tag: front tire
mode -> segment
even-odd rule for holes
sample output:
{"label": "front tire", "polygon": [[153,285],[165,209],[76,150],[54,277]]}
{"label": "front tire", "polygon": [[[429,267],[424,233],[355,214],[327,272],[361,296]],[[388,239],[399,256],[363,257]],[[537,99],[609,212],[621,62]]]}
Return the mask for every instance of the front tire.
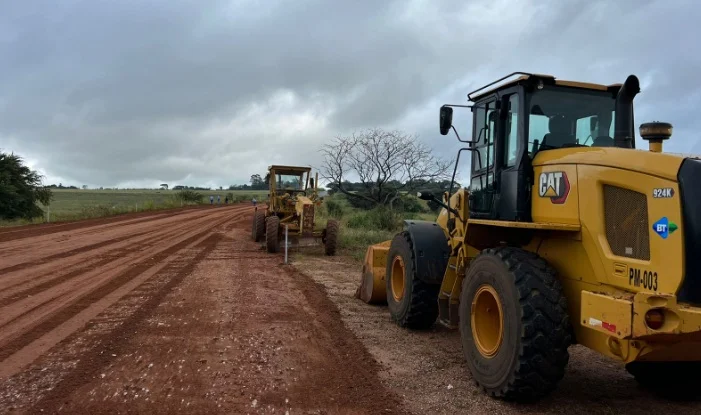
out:
{"label": "front tire", "polygon": [[339,230],[339,223],[335,220],[328,220],[324,235],[324,240],[325,254],[329,256],[335,255],[337,248],[337,242]]}
{"label": "front tire", "polygon": [[276,216],[270,216],[265,220],[266,228],[266,245],[268,253],[277,253],[279,250],[279,225],[280,219]]}
{"label": "front tire", "polygon": [[391,243],[387,258],[386,279],[386,285],[388,307],[393,321],[402,327],[421,330],[431,328],[438,316],[438,293],[440,286],[425,283],[418,278],[412,246],[411,235],[405,231],[396,235]]}
{"label": "front tire", "polygon": [[482,251],[470,264],[463,282],[460,301],[460,331],[463,351],[470,371],[475,381],[490,396],[506,400],[519,401],[534,401],[550,393],[562,378],[569,359],[568,348],[571,342],[570,327],[565,298],[555,271],[543,259],[532,253],[518,248],[504,247]]}
{"label": "front tire", "polygon": [[255,242],[259,242],[263,240],[265,236],[266,227],[266,223],[265,212],[256,210],[254,214],[253,223],[253,239]]}

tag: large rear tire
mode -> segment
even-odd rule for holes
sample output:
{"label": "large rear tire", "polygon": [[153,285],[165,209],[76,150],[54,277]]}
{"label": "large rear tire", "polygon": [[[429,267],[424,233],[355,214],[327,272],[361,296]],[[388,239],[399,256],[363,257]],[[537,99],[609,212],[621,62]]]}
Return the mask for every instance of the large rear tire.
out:
{"label": "large rear tire", "polygon": [[439,285],[428,284],[420,280],[416,272],[416,264],[412,246],[412,241],[409,232],[404,231],[396,235],[391,243],[387,258],[386,279],[386,285],[388,307],[393,321],[402,327],[419,330],[430,328],[435,322],[438,316],[438,304],[437,304]]}
{"label": "large rear tire", "polygon": [[328,220],[326,229],[325,230],[324,240],[325,254],[329,256],[335,255],[337,248],[337,243],[339,230],[339,226],[338,221],[334,220]]}
{"label": "large rear tire", "polygon": [[504,247],[482,251],[470,264],[463,282],[460,301],[460,331],[463,351],[469,368],[475,381],[487,394],[500,399],[516,401],[534,401],[550,393],[562,378],[569,359],[568,347],[571,343],[570,326],[566,302],[555,270],[537,255],[518,248]]}
{"label": "large rear tire", "polygon": [[266,245],[268,253],[277,253],[279,250],[279,217],[275,216],[270,216],[265,220],[266,228]]}
{"label": "large rear tire", "polygon": [[259,242],[263,240],[265,236],[266,224],[265,211],[256,210],[253,219],[253,239],[255,242]]}

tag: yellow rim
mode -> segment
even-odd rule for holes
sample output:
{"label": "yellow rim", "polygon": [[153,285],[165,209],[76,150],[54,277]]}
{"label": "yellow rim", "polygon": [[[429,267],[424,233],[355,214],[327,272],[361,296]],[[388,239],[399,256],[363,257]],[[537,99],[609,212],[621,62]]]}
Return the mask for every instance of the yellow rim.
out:
{"label": "yellow rim", "polygon": [[398,302],[401,301],[404,296],[405,283],[404,274],[405,268],[403,260],[400,256],[396,256],[393,261],[391,275],[391,286],[393,298]]}
{"label": "yellow rim", "polygon": [[493,287],[489,285],[482,285],[477,291],[472,302],[471,313],[471,320],[472,332],[475,343],[479,351],[484,357],[491,358],[496,354],[503,340],[503,313],[501,303],[498,295]]}

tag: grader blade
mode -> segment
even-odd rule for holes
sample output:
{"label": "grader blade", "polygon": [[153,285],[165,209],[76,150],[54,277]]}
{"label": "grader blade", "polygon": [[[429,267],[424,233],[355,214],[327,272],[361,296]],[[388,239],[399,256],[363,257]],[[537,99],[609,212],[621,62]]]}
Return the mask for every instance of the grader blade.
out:
{"label": "grader blade", "polygon": [[361,283],[356,292],[356,297],[369,304],[386,304],[386,269],[387,257],[391,241],[389,240],[368,247],[364,262]]}

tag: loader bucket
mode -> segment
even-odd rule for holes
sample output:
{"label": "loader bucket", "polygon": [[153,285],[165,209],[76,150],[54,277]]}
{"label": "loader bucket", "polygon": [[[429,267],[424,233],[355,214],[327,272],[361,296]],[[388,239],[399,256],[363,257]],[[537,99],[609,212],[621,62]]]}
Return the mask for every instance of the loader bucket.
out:
{"label": "loader bucket", "polygon": [[391,242],[391,239],[368,247],[365,258],[363,268],[361,283],[356,292],[356,297],[369,304],[386,304],[386,267],[387,257]]}

